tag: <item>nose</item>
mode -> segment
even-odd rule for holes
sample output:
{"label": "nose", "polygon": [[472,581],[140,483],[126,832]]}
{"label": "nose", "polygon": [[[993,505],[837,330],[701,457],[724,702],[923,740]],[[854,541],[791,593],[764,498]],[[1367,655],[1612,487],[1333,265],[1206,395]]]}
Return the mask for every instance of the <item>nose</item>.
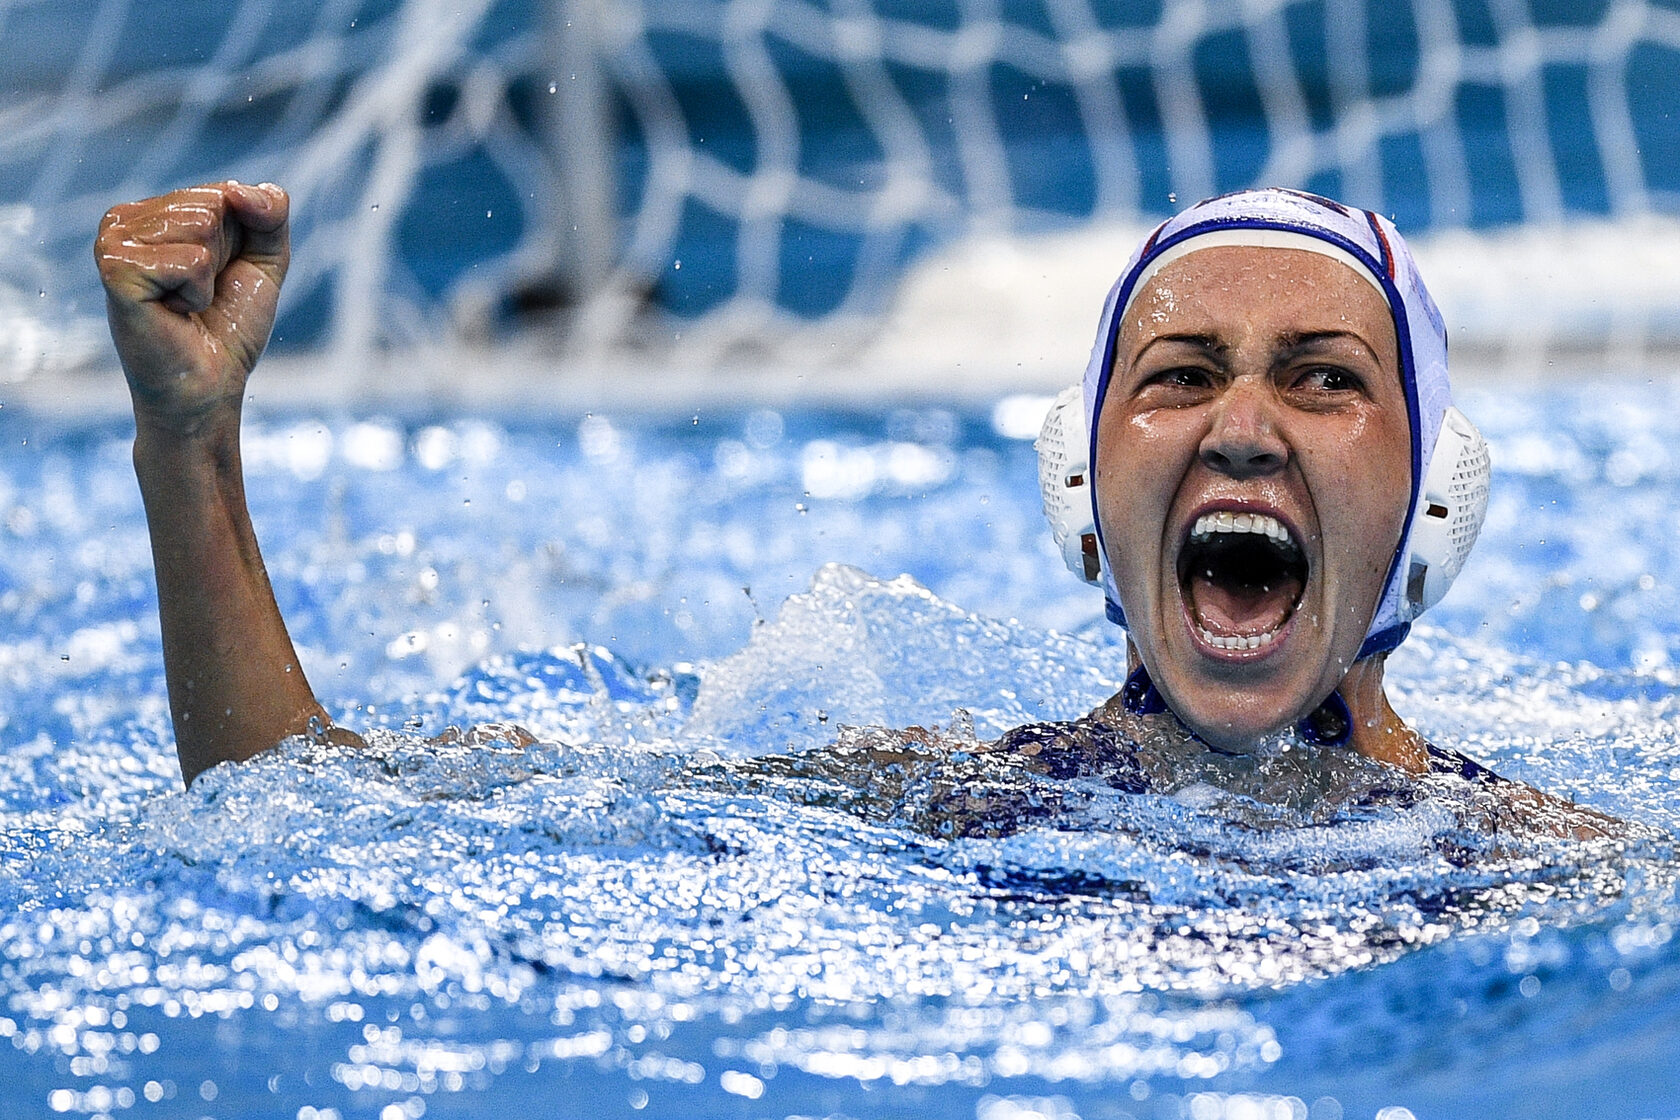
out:
{"label": "nose", "polygon": [[1213,470],[1231,477],[1242,478],[1261,476],[1280,470],[1289,460],[1289,447],[1278,429],[1278,403],[1269,381],[1263,378],[1240,376],[1233,379],[1214,403],[1208,431],[1201,442],[1199,451],[1202,461]]}

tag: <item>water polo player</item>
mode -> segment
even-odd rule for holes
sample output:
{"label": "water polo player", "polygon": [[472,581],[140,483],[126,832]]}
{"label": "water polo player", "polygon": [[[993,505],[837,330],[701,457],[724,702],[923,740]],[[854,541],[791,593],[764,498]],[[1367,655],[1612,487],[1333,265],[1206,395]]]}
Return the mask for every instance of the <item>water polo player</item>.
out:
{"label": "water polo player", "polygon": [[1147,238],[1110,292],[1083,384],[1058,399],[1039,444],[1046,511],[1070,567],[1105,590],[1109,617],[1127,628],[1134,669],[1123,698],[1134,714],[1168,714],[1215,748],[1240,751],[1294,724],[1309,739],[1336,743],[1415,771],[1425,768],[1425,750],[1388,706],[1382,687],[1383,657],[1406,637],[1412,619],[1440,598],[1460,569],[1479,528],[1487,500],[1488,458],[1481,436],[1451,404],[1444,325],[1397,230],[1378,215],[1294,191],[1262,189],[1208,200],[1171,219]]}
{"label": "water polo player", "polygon": [[[1128,629],[1134,669],[1122,693],[1079,722],[1022,727],[964,759],[1106,775],[1119,787],[1174,793],[1207,782],[1276,803],[1350,792],[1331,779],[1351,760],[1366,763],[1366,792],[1395,774],[1450,773],[1499,788],[1503,805],[1577,811],[1423,743],[1386,703],[1382,660],[1456,576],[1478,528],[1486,497],[1487,453],[1473,426],[1450,406],[1444,327],[1396,230],[1381,217],[1293,191],[1263,190],[1208,200],[1164,224],[1140,248],[1109,296],[1083,385],[1057,400],[1040,443],[1045,507],[1069,565],[1105,590],[1109,615]],[[354,745],[356,735],[334,727],[307,684],[267,580],[244,501],[238,434],[246,381],[268,337],[288,260],[287,197],[279,187],[222,183],[116,207],[104,218],[96,244],[112,332],[134,398],[135,460],[154,550],[169,695],[184,779],[302,733]],[[866,762],[930,739],[914,729],[832,757]],[[1563,824],[1591,830],[1583,814]]]}

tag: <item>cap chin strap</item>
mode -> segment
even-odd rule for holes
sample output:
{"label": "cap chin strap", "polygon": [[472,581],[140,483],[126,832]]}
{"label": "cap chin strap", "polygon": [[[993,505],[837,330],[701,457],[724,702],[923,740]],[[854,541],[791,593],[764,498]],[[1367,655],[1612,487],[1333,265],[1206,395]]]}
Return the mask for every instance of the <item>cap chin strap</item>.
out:
{"label": "cap chin strap", "polygon": [[[1351,711],[1338,691],[1332,691],[1326,700],[1295,725],[1296,734],[1304,741],[1317,746],[1338,747],[1346,745],[1351,735],[1352,723]],[[1127,712],[1140,716],[1170,713],[1170,709],[1154,684],[1146,668],[1140,664],[1128,677],[1121,691],[1122,705]],[[1199,741],[1203,740],[1175,713],[1171,713]]]}

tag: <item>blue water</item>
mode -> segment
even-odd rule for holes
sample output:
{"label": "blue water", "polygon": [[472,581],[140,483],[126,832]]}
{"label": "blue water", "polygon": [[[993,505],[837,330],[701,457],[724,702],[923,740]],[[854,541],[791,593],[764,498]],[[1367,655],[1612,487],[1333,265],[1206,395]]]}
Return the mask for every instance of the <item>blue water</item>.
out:
{"label": "blue water", "polygon": [[[1244,805],[1125,795],[1093,781],[987,775],[963,748],[1020,721],[1079,715],[1114,690],[1124,657],[1090,593],[1062,571],[1040,526],[1030,445],[997,435],[985,415],[909,409],[879,415],[740,413],[549,420],[272,416],[252,421],[245,440],[250,497],[273,580],[317,692],[373,745],[361,755],[296,742],[180,789],[170,741],[145,534],[123,427],[0,411],[0,675],[0,1116],[480,1116],[521,1108],[561,1116],[1292,1117],[1657,1117],[1680,1113],[1680,913],[1673,834],[1680,821],[1679,652],[1680,392],[1671,384],[1607,382],[1460,394],[1493,444],[1496,489],[1483,542],[1456,589],[1389,667],[1395,706],[1436,742],[1645,827],[1625,844],[1466,831],[1442,800],[1261,826]],[[752,761],[856,739],[842,725],[938,725],[942,747],[893,771]],[[949,839],[926,824],[943,780],[1064,805],[996,838]],[[428,742],[446,727],[517,721],[539,744]]]}

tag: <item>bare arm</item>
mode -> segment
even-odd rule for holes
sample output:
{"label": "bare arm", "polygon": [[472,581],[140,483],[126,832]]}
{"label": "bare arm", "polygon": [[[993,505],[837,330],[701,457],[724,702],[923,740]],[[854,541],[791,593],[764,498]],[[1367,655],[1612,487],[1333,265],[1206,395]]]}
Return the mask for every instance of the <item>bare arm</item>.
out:
{"label": "bare arm", "polygon": [[287,195],[279,187],[225,183],[192,188],[111,209],[101,224],[94,252],[106,290],[109,325],[130,387],[136,422],[134,461],[148,519],[157,580],[167,683],[180,763],[185,781],[221,761],[246,759],[290,735],[332,728],[304,676],[269,583],[245,503],[239,444],[240,417],[246,381],[267,342],[289,256]]}

